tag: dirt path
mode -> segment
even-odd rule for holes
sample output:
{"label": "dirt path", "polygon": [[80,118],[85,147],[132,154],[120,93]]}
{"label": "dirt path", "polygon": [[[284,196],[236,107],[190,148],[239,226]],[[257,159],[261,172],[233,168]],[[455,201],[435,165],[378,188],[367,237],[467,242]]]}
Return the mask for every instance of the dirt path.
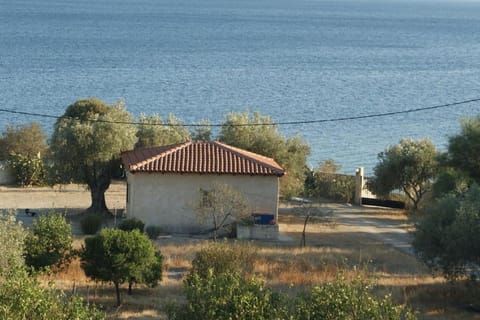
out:
{"label": "dirt path", "polygon": [[371,207],[351,207],[347,208],[340,208],[333,216],[334,221],[339,224],[353,228],[359,232],[369,233],[374,237],[386,244],[394,247],[410,255],[415,255],[411,245],[412,241],[412,237],[409,231],[413,226],[401,217],[398,217],[398,211],[391,210],[393,211],[390,213],[397,213],[397,215],[385,215],[389,211],[382,208],[383,214],[375,211],[380,209],[379,208]]}
{"label": "dirt path", "polygon": [[[413,229],[413,226],[402,212],[396,209],[392,209],[369,206],[354,206],[343,204],[328,203],[330,204],[322,204],[318,211],[317,217],[320,216],[322,220],[332,226],[332,231],[339,232],[343,232],[347,234],[353,232],[366,234],[370,237],[410,255],[414,254],[411,244],[412,237],[408,230]],[[301,210],[295,211],[295,208],[281,208],[279,214],[295,214],[299,214]],[[325,228],[320,229],[310,224],[306,229],[318,232],[326,232]],[[304,227],[297,224],[297,229]],[[303,221],[302,217],[296,221]],[[290,230],[283,228],[287,232]]]}

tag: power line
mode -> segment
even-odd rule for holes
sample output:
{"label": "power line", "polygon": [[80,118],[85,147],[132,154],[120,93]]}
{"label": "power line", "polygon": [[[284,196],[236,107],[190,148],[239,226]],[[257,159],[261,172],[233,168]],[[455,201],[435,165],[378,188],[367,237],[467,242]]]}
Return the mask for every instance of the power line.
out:
{"label": "power line", "polygon": [[[445,104],[416,108],[405,110],[387,112],[335,118],[311,120],[288,121],[282,122],[260,123],[236,124],[228,124],[228,126],[236,127],[255,126],[274,126],[287,125],[310,124],[333,122],[347,121],[363,119],[393,116],[403,114],[413,113],[462,105],[468,104],[480,101],[480,98],[474,98]],[[189,124],[151,123],[147,123],[123,121],[115,121],[99,119],[93,119],[85,120],[71,117],[61,116],[57,116],[40,113],[18,111],[0,108],[0,112],[30,116],[54,119],[70,119],[76,121],[96,122],[129,125],[146,125],[157,126],[176,127],[180,126],[193,127],[221,127],[226,124],[203,124],[193,123]]]}

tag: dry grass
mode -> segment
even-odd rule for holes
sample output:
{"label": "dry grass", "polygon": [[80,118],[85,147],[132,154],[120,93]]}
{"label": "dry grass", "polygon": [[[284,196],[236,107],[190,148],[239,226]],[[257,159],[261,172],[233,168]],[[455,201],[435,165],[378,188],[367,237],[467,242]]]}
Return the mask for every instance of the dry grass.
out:
{"label": "dry grass", "polygon": [[[300,240],[303,227],[303,220],[300,216],[282,213],[280,219],[281,235],[290,241],[266,242],[256,241],[251,243],[258,252],[254,272],[265,279],[273,289],[291,293],[332,280],[341,272],[348,280],[360,275],[370,278],[377,284],[376,293],[383,295],[391,292],[394,300],[398,303],[407,303],[417,310],[421,319],[437,320],[450,319],[480,319],[478,314],[466,311],[465,306],[480,301],[480,291],[477,283],[464,282],[453,285],[445,282],[441,277],[433,278],[425,266],[414,258],[382,243],[368,234],[357,230],[353,227],[339,224],[325,215],[315,219],[307,226],[306,247],[300,248]],[[188,270],[195,255],[208,242],[202,239],[184,238],[175,237],[158,239],[156,244],[161,250],[165,258],[165,273],[161,285],[153,289],[137,286],[134,290],[132,296],[127,296],[125,287],[122,291],[123,305],[119,308],[115,308],[115,297],[113,285],[93,282],[86,278],[77,260],[72,263],[69,268],[45,280],[53,280],[59,288],[69,293],[75,290],[89,302],[102,306],[111,319],[165,319],[164,305],[170,301],[183,301],[181,272]],[[52,190],[45,188],[37,190],[18,190],[14,188],[4,188],[0,202],[1,208],[19,208],[28,207],[38,209],[51,208],[54,203],[58,209],[68,207],[69,213],[85,207],[84,201],[88,202],[88,194],[72,186],[61,190]],[[364,214],[376,213],[382,220],[408,226],[408,218],[400,212],[375,208],[366,208]],[[113,186],[107,198],[111,207],[122,207],[125,195],[124,185],[118,184]],[[84,238],[78,237],[75,241],[75,246],[80,247]]]}
{"label": "dry grass", "polygon": [[[372,279],[377,284],[376,293],[380,295],[391,293],[395,303],[407,303],[418,311],[421,319],[480,319],[477,314],[466,311],[463,307],[478,300],[480,291],[476,284],[468,283],[448,284],[441,277],[433,278],[424,265],[418,262],[415,258],[383,244],[365,234],[344,230],[342,226],[325,223],[312,224],[307,235],[307,247],[303,248],[299,247],[301,232],[303,227],[301,219],[287,216],[288,224],[283,227],[282,234],[291,240],[280,242],[257,241],[248,243],[258,251],[254,272],[265,279],[268,285],[277,290],[293,294],[299,291],[334,279],[341,271],[347,279],[353,279],[360,275]],[[88,301],[103,306],[111,319],[165,319],[164,307],[167,302],[182,301],[182,279],[172,271],[184,271],[189,268],[196,253],[209,242],[201,239],[171,237],[157,240],[156,245],[165,256],[165,270],[164,279],[159,287],[152,289],[139,286],[135,288],[132,296],[126,295],[126,290],[122,291],[123,303],[119,309],[115,307],[114,289],[112,285],[95,283],[85,277],[78,260],[73,261],[69,268],[55,275],[54,280],[59,288],[69,293],[74,289]],[[75,246],[79,247],[83,240],[80,238],[75,241]]]}

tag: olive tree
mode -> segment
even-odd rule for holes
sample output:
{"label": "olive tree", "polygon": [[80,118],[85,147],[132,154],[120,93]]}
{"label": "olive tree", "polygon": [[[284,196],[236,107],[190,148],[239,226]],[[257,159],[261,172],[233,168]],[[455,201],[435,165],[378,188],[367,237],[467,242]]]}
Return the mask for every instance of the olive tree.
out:
{"label": "olive tree", "polygon": [[449,194],[436,201],[436,203],[426,209],[424,214],[418,223],[414,237],[413,246],[418,256],[432,268],[442,271],[445,277],[453,279],[459,276],[464,275],[473,267],[478,268],[480,265],[480,241],[478,237],[480,230],[480,187],[474,183],[467,192],[461,195]]}
{"label": "olive tree", "polygon": [[251,115],[248,111],[243,113],[231,113],[226,116],[226,119],[222,125],[219,140],[227,144],[272,158],[280,164],[288,173],[280,179],[281,193],[286,196],[297,195],[303,193],[307,164],[306,166],[307,157],[310,152],[310,148],[301,137],[297,136],[286,138],[278,131],[278,128],[269,117],[260,114],[256,112]]}
{"label": "olive tree", "polygon": [[448,149],[446,156],[446,160],[447,164],[467,174],[472,179],[478,183],[480,183],[480,163],[479,159],[480,155],[480,116],[473,118],[466,118],[461,123],[461,131],[460,133],[449,138]]}
{"label": "olive tree", "polygon": [[137,133],[138,140],[135,146],[136,148],[145,147],[153,147],[185,142],[190,139],[190,131],[183,125],[181,121],[171,114],[168,117],[166,122],[158,115],[147,116],[143,114],[140,117],[140,122]]}
{"label": "olive tree", "polygon": [[98,235],[91,237],[85,239],[85,246],[80,250],[81,266],[87,276],[95,280],[113,283],[116,291],[117,305],[121,305],[120,289],[120,285],[124,283],[129,283],[129,294],[131,294],[133,283],[144,283],[153,286],[161,280],[163,256],[158,252],[156,253],[154,248],[148,237],[137,230],[129,231],[125,231],[118,229],[103,229]]}
{"label": "olive tree", "polygon": [[220,230],[248,216],[248,202],[242,193],[227,184],[219,182],[214,182],[209,190],[199,190],[195,204],[195,208],[197,213],[197,217],[200,222],[211,222],[213,225],[213,240],[215,241]]}
{"label": "olive tree", "polygon": [[432,182],[436,175],[437,169],[437,152],[435,147],[431,141],[427,139],[420,140],[402,139],[399,144],[389,147],[383,152],[379,153],[378,158],[379,161],[374,168],[374,176],[368,182],[368,188],[374,193],[378,195],[384,196],[395,190],[402,190],[411,201],[413,205],[413,209],[416,210],[421,199],[431,188]]}
{"label": "olive tree", "polygon": [[80,100],[69,106],[63,116],[56,121],[51,142],[51,151],[54,164],[54,173],[61,182],[86,183],[91,193],[91,205],[86,211],[94,213],[101,213],[108,212],[105,200],[105,192],[109,188],[112,176],[120,171],[120,152],[132,149],[136,140],[136,127],[130,124],[133,120],[122,104],[109,105],[97,99]]}

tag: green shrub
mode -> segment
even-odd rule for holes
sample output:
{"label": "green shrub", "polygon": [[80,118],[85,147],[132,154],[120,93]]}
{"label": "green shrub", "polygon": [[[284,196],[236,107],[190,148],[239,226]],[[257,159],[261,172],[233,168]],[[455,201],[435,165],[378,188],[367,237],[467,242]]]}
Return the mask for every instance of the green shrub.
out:
{"label": "green shrub", "polygon": [[15,215],[13,211],[9,212],[0,212],[0,272],[9,270],[24,265],[24,243],[27,233],[20,222],[16,221]]}
{"label": "green shrub", "polygon": [[73,242],[72,237],[71,225],[66,220],[63,214],[49,213],[48,215],[40,216],[34,222],[28,235],[25,240],[25,264],[37,270],[42,270],[49,267],[60,268],[70,262]]}
{"label": "green shrub", "polygon": [[32,156],[27,156],[20,154],[11,154],[8,158],[8,165],[12,170],[14,174],[16,182],[19,186],[45,185],[47,180],[47,175],[43,160],[39,154]]}
{"label": "green shrub", "polygon": [[187,301],[186,305],[171,305],[167,312],[170,319],[195,319],[199,320],[222,319],[235,319],[239,320],[248,319],[288,319],[288,307],[283,296],[279,294],[273,293],[270,289],[265,287],[264,282],[254,278],[246,280],[239,272],[216,274],[211,268],[206,275],[202,276],[196,273],[191,275],[184,288]]}
{"label": "green shrub", "polygon": [[105,315],[94,307],[84,304],[81,298],[75,295],[68,297],[62,292],[51,286],[47,286],[40,284],[36,278],[28,275],[23,267],[11,270],[7,273],[1,274],[0,287],[0,319],[25,319],[34,320],[57,319],[96,320],[106,319]]}
{"label": "green shrub", "polygon": [[142,234],[144,231],[145,226],[144,222],[137,218],[130,218],[123,220],[121,223],[118,227],[120,230],[127,231],[139,230]]}
{"label": "green shrub", "polygon": [[91,214],[82,218],[80,222],[80,226],[82,233],[83,233],[87,235],[93,235],[97,233],[100,229],[101,228],[103,223],[103,219],[100,215],[96,214]]}
{"label": "green shrub", "polygon": [[390,296],[387,296],[382,299],[378,299],[371,294],[371,284],[359,278],[351,283],[346,283],[344,279],[339,277],[336,281],[319,286],[314,286],[308,294],[301,294],[296,298],[294,319],[321,319],[332,320],[341,319],[352,320],[357,319],[386,320],[416,319],[416,317],[410,309],[404,306],[397,306],[392,303]]}
{"label": "green shrub", "polygon": [[197,274],[201,277],[207,277],[207,276],[211,270],[217,275],[231,273],[250,274],[253,269],[254,260],[257,254],[255,249],[251,245],[238,243],[230,244],[227,242],[223,242],[219,243],[212,243],[198,252],[192,262],[192,266],[189,275]]}
{"label": "green shrub", "polygon": [[146,233],[150,239],[154,240],[158,238],[158,237],[162,232],[162,228],[158,226],[147,226],[145,230]]}

